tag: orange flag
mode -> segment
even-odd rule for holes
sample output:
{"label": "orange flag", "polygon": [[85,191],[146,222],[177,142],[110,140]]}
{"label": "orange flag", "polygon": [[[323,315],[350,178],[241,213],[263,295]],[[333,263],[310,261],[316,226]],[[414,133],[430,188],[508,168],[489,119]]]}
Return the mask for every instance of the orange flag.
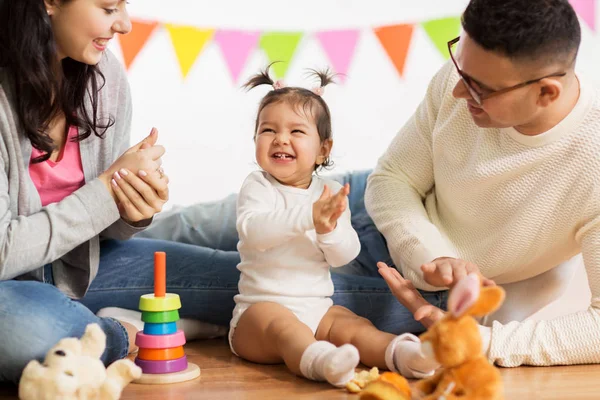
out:
{"label": "orange flag", "polygon": [[157,26],[159,22],[137,21],[132,20],[132,31],[128,34],[118,36],[126,69],[129,69],[136,56],[142,49]]}
{"label": "orange flag", "polygon": [[386,51],[392,62],[395,66],[400,76],[403,76],[404,68],[407,55],[411,40],[414,27],[415,26],[407,24],[405,25],[396,25],[377,28],[374,31],[383,47]]}

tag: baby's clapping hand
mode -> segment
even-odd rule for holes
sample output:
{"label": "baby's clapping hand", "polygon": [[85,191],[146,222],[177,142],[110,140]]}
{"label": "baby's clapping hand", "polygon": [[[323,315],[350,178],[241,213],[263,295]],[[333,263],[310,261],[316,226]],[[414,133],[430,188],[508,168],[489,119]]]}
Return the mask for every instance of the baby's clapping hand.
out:
{"label": "baby's clapping hand", "polygon": [[348,205],[347,197],[350,189],[349,184],[345,184],[336,195],[332,195],[331,191],[326,184],[320,197],[313,205],[313,221],[317,234],[325,234],[333,231],[337,225],[337,221],[346,209]]}

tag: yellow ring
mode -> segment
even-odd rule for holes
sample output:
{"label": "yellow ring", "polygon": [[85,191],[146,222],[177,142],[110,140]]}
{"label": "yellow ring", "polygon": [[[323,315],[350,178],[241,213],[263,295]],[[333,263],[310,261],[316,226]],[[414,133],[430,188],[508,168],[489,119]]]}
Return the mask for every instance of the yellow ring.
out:
{"label": "yellow ring", "polygon": [[142,295],[139,302],[139,308],[141,311],[160,312],[166,311],[177,310],[181,308],[181,304],[180,300],[179,295],[170,293],[166,293],[165,297],[155,297],[154,294],[150,294]]}

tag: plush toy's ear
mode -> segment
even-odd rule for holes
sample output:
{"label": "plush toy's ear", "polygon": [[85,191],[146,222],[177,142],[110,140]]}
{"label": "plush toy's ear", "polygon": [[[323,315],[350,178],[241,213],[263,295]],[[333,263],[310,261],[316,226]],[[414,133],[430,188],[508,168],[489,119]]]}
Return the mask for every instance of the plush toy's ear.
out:
{"label": "plush toy's ear", "polygon": [[100,358],[104,352],[106,343],[106,335],[97,323],[93,323],[87,325],[85,332],[80,341],[82,349],[81,354],[89,356],[95,358]]}
{"label": "plush toy's ear", "polygon": [[475,317],[482,317],[486,315],[490,314],[498,309],[501,305],[504,300],[505,296],[505,292],[503,288],[499,286],[494,286],[492,287],[486,287],[482,288],[480,293],[479,298],[475,304],[467,311],[467,315],[468,314]]}
{"label": "plush toy's ear", "polygon": [[448,311],[455,317],[460,317],[472,306],[476,303],[480,293],[480,282],[479,277],[475,274],[469,274],[469,275],[460,280],[452,289],[448,299]]}

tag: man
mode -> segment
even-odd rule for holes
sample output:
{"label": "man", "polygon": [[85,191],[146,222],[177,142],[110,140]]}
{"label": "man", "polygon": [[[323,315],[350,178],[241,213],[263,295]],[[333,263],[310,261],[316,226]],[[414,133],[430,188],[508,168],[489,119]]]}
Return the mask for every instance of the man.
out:
{"label": "man", "polygon": [[441,316],[420,299],[406,298],[410,280],[418,289],[431,292],[445,290],[471,271],[488,278],[484,283],[506,285],[516,319],[523,319],[523,309],[537,310],[559,295],[564,288],[561,269],[555,267],[582,252],[592,295],[591,305],[587,310],[548,320],[502,323],[496,320],[490,328],[482,328],[485,349],[490,360],[504,366],[600,363],[600,96],[590,84],[576,75],[574,69],[581,35],[577,16],[567,0],[471,0],[462,18],[463,34],[448,43],[451,59],[431,81],[425,98],[412,117],[397,135],[369,178],[365,199],[368,212],[385,238],[393,261],[407,280],[382,264],[380,271],[397,297],[418,317],[434,321]]}

